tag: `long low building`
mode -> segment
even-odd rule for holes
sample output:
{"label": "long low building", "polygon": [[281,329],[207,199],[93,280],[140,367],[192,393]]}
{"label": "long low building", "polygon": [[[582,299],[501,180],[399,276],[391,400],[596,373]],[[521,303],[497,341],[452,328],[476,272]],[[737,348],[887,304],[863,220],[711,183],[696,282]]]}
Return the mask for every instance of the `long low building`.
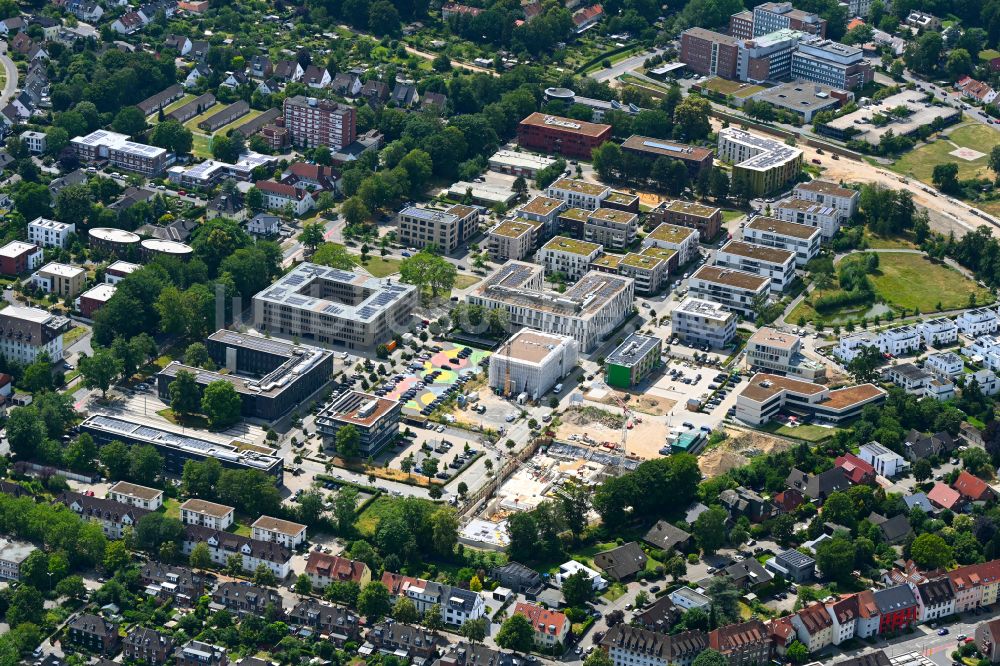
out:
{"label": "long low building", "polygon": [[589,352],[616,329],[621,322],[631,313],[634,299],[634,283],[631,278],[594,271],[589,271],[563,293],[546,289],[544,283],[544,270],[541,266],[515,261],[509,261],[479,284],[466,298],[468,303],[490,309],[498,308],[507,312],[512,326],[522,326],[545,332],[571,336],[579,342],[582,351]]}
{"label": "long low building", "polygon": [[93,414],[85,419],[80,426],[81,431],[89,433],[99,446],[117,440],[130,445],[143,444],[153,445],[164,459],[165,471],[173,475],[181,475],[185,461],[192,460],[200,462],[209,458],[217,459],[226,469],[256,469],[273,477],[279,485],[283,480],[283,459],[272,449],[236,441],[228,444],[187,435],[182,430],[137,422],[135,417],[124,418],[105,414]]}
{"label": "long low building", "polygon": [[780,412],[788,412],[803,417],[838,423],[858,416],[865,406],[883,401],[887,392],[873,384],[862,384],[855,386],[834,389],[808,381],[766,373],[758,373],[752,377],[748,385],[738,394],[736,404],[736,418],[750,424],[761,425],[767,422]]}

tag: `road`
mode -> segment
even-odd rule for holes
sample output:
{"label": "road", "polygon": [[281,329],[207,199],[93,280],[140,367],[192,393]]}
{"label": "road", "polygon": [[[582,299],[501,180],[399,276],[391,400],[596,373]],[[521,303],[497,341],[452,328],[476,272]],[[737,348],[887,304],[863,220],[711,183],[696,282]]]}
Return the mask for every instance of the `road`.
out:
{"label": "road", "polygon": [[5,106],[14,94],[16,90],[19,79],[18,71],[13,61],[7,55],[7,43],[3,41],[2,52],[0,55],[0,61],[5,71],[5,83],[2,92],[0,92],[0,106]]}
{"label": "road", "polygon": [[627,58],[615,63],[610,67],[599,70],[591,74],[590,77],[602,82],[612,80],[623,74],[633,71],[639,67],[649,58],[657,54],[662,52],[662,49],[655,49],[652,51],[645,50],[638,54]]}

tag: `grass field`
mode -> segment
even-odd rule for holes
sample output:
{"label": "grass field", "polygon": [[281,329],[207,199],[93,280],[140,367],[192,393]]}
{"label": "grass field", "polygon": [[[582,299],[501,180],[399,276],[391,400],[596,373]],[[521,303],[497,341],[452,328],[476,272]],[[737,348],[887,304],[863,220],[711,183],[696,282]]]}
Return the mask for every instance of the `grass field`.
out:
{"label": "grass field", "polygon": [[746,215],[743,211],[737,210],[723,209],[722,214],[724,223],[727,223],[745,216]]}
{"label": "grass field", "polygon": [[771,422],[761,428],[766,431],[778,435],[803,440],[814,443],[822,441],[832,436],[836,433],[837,429],[807,424],[792,427],[775,422]]}
{"label": "grass field", "polygon": [[[1000,145],[1000,133],[987,126],[976,123],[957,127],[945,137],[907,153],[894,163],[891,167],[896,172],[914,177],[928,184],[932,184],[932,174],[935,165],[951,162],[957,163],[959,169],[958,178],[991,177],[987,164],[990,151],[994,146]],[[984,154],[977,159],[969,161],[949,154],[958,147],[966,147]]]}
{"label": "grass field", "polygon": [[980,59],[987,61],[1000,57],[1000,51],[993,49],[985,49],[987,50],[980,51],[979,54]]}
{"label": "grass field", "polygon": [[[399,500],[383,495],[371,502],[356,518],[355,526],[359,533],[365,536],[369,537],[373,536],[378,526],[382,519],[387,517],[395,510],[394,506],[398,503]],[[427,500],[416,499],[415,501],[424,502],[434,505],[434,503]]]}
{"label": "grass field", "polygon": [[746,98],[765,89],[761,86],[731,81],[718,78],[714,78],[700,84],[703,88],[725,95],[732,95],[738,98]]}
{"label": "grass field", "polygon": [[884,237],[873,234],[866,229],[864,237],[868,247],[872,249],[914,249],[915,245],[908,239],[901,237]]}
{"label": "grass field", "polygon": [[63,339],[63,343],[64,347],[68,347],[84,336],[88,333],[88,328],[77,326],[64,334]]}
{"label": "grass field", "polygon": [[211,117],[229,105],[216,103],[198,115],[190,119],[184,123],[184,126],[195,132],[203,131],[198,126],[199,123]]}
{"label": "grass field", "polygon": [[399,272],[401,261],[397,259],[377,257],[371,255],[367,263],[361,263],[358,255],[355,260],[370,273],[375,277],[379,278],[388,276]]}
{"label": "grass field", "polygon": [[481,280],[481,278],[474,276],[460,274],[456,278],[454,289],[465,289],[475,284]]}
{"label": "grass field", "polygon": [[211,157],[211,137],[201,133],[193,132],[192,152],[196,157],[204,159]]}
{"label": "grass field", "polygon": [[263,111],[251,109],[247,114],[236,120],[222,127],[213,134],[219,134],[224,136],[231,130],[239,127],[249,122],[259,116],[262,115]]}

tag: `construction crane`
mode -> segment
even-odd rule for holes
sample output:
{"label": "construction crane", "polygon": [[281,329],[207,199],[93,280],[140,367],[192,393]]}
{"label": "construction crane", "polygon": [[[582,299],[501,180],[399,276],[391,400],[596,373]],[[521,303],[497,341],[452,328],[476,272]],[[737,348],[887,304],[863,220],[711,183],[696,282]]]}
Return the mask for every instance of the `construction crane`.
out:
{"label": "construction crane", "polygon": [[634,415],[627,405],[613,390],[611,394],[616,404],[622,409],[623,419],[620,447],[616,447],[615,451],[619,453],[617,474],[620,476],[625,472],[625,463],[627,452],[627,440],[629,421]]}

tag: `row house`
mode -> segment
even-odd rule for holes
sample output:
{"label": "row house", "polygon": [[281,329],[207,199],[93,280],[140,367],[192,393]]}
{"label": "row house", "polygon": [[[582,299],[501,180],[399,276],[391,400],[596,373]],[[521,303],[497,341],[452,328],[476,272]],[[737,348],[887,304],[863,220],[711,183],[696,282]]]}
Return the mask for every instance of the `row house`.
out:
{"label": "row house", "polygon": [[994,603],[997,598],[997,589],[1000,582],[1000,561],[994,560],[989,562],[964,566],[948,572],[945,576],[949,578],[955,597],[954,613],[961,613]]}
{"label": "row house", "polygon": [[467,590],[431,581],[404,576],[390,572],[384,572],[382,579],[391,596],[396,599],[404,597],[410,599],[421,614],[438,605],[445,623],[460,626],[467,620],[477,619],[485,615],[485,603],[481,595]]}
{"label": "row house", "polygon": [[897,356],[919,350],[922,345],[922,337],[920,333],[914,326],[904,325],[880,331],[876,337],[876,344],[882,353]]}
{"label": "row house", "polygon": [[228,532],[188,524],[185,528],[185,536],[182,545],[182,554],[189,555],[197,543],[205,543],[208,547],[212,562],[220,566],[225,566],[231,556],[241,557],[244,570],[254,572],[260,564],[264,564],[279,580],[286,578],[290,572],[291,551],[280,544],[250,539],[246,537]]}
{"label": "row house", "polygon": [[205,586],[205,580],[200,574],[189,568],[166,564],[148,560],[140,569],[140,579],[147,595],[152,596],[162,603],[170,601],[179,606],[191,606],[202,596]]}
{"label": "row house", "polygon": [[429,663],[437,653],[438,647],[444,644],[439,635],[420,626],[397,622],[391,619],[386,620],[371,627],[367,632],[365,642],[359,650],[359,654],[363,656],[370,655],[376,650],[384,654],[404,655],[413,663]]}
{"label": "row house", "polygon": [[600,642],[614,666],[690,666],[697,655],[709,647],[709,637],[702,631],[686,631],[671,635],[625,624],[618,624],[611,628]]}
{"label": "row house", "polygon": [[720,627],[710,632],[708,638],[709,647],[723,655],[727,660],[730,666],[750,666],[767,663],[771,656],[771,642],[769,629],[759,620],[755,619],[746,622]]}
{"label": "row house", "polygon": [[288,618],[291,623],[311,628],[332,640],[338,647],[342,647],[347,641],[357,641],[360,637],[360,617],[350,609],[314,599],[302,599],[289,613]]}
{"label": "row house", "polygon": [[819,651],[832,644],[833,640],[833,622],[830,614],[823,603],[815,603],[801,610],[791,617],[791,622],[796,631],[797,638],[811,653]]}
{"label": "row house", "polygon": [[901,631],[917,623],[919,611],[919,605],[912,589],[907,585],[900,585],[875,591],[873,596],[880,615],[879,634]]}
{"label": "row house", "polygon": [[917,328],[925,344],[929,347],[934,347],[945,346],[957,342],[958,338],[959,326],[952,320],[946,317],[938,317],[919,323]]}
{"label": "row house", "polygon": [[224,607],[235,615],[242,617],[248,615],[263,616],[270,606],[276,607],[279,611],[283,611],[283,599],[276,591],[267,588],[255,586],[244,582],[230,581],[219,584],[213,592],[212,597],[213,602]]}
{"label": "row house", "polygon": [[915,596],[918,604],[918,622],[926,622],[937,620],[955,614],[956,597],[950,580],[946,575],[918,584],[910,583],[910,587],[916,592]]}
{"label": "row house", "polygon": [[984,307],[966,311],[962,313],[956,318],[955,323],[962,333],[969,337],[978,337],[982,335],[996,333],[1000,327],[1000,316],[992,309]]}
{"label": "row house", "polygon": [[134,529],[139,520],[150,512],[146,510],[111,500],[88,496],[68,490],[57,497],[56,502],[61,503],[79,515],[85,520],[101,524],[104,533],[108,538],[119,539],[123,537],[126,528]]}

